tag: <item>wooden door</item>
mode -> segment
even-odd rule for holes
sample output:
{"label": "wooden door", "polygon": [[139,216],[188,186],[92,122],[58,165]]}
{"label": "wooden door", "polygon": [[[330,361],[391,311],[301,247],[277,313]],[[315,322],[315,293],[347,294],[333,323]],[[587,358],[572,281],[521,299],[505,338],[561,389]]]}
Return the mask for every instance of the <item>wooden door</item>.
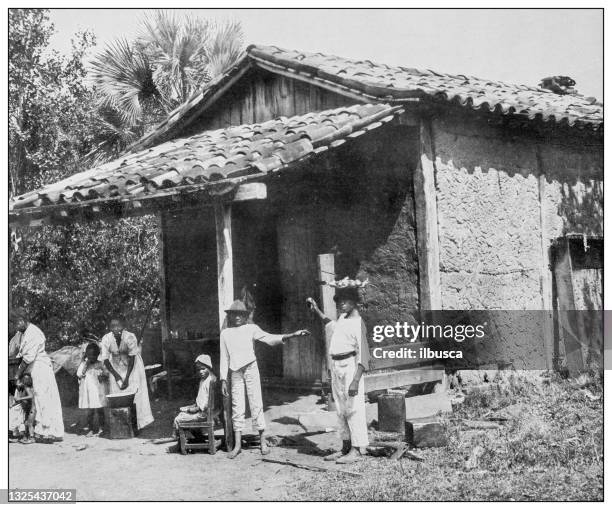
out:
{"label": "wooden door", "polygon": [[289,214],[280,215],[277,223],[279,259],[283,299],[281,316],[283,333],[306,328],[312,332],[312,336],[290,340],[283,346],[283,376],[288,379],[311,383],[321,380],[323,357],[323,339],[311,313],[306,304],[306,299],[310,296],[318,299],[317,270],[317,255],[316,222],[308,207],[295,207]]}
{"label": "wooden door", "polygon": [[554,267],[555,281],[555,303],[558,322],[558,353],[570,373],[574,374],[588,368],[603,367],[603,293],[602,289],[603,271],[603,243],[600,239],[571,237],[559,239],[555,247]]}

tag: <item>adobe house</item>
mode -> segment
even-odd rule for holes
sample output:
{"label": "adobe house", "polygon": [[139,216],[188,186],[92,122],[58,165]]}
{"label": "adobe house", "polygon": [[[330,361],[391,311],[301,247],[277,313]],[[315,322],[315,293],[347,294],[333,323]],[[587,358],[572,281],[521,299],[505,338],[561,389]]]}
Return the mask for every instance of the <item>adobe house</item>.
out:
{"label": "adobe house", "polygon": [[[325,378],[324,342],[304,303],[308,296],[316,296],[333,314],[332,291],[319,283],[339,275],[369,279],[363,311],[368,326],[415,320],[421,310],[545,310],[547,319],[526,334],[501,336],[490,359],[510,356],[518,369],[537,357],[547,367],[564,360],[563,342],[553,322],[555,309],[601,307],[601,241],[603,234],[603,105],[580,95],[494,81],[261,46],[250,46],[238,63],[191,98],[117,160],[16,198],[10,205],[10,223],[33,225],[152,213],[159,218],[161,246],[162,337],[168,346],[195,339],[216,350],[222,312],[246,284],[253,292],[257,306],[255,321],[268,331],[315,328],[311,340],[292,340],[280,350],[260,348],[262,376],[310,386]],[[405,370],[406,360],[378,360],[367,382],[368,390],[441,379],[441,370]],[[593,254],[581,268],[573,268],[570,253],[577,241]],[[180,340],[172,340],[171,331],[178,330]]]}

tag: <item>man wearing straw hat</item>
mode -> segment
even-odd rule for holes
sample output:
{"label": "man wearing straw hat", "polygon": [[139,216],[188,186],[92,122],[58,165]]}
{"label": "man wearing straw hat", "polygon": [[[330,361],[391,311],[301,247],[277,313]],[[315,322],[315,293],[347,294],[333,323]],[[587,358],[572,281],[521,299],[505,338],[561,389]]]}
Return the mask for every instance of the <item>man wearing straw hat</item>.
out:
{"label": "man wearing straw hat", "polygon": [[368,444],[368,437],[366,419],[363,375],[369,364],[369,351],[365,325],[359,313],[358,306],[360,296],[357,288],[339,288],[334,297],[339,313],[338,319],[333,321],[324,315],[312,297],[307,300],[311,310],[324,322],[330,360],[332,394],[335,402],[338,416],[339,434],[342,444],[341,450],[325,457],[325,460],[343,464],[353,463],[361,459],[362,454]]}
{"label": "man wearing straw hat", "polygon": [[235,444],[234,449],[227,456],[233,460],[241,451],[241,439],[245,424],[245,410],[246,406],[245,391],[248,398],[252,419],[258,429],[260,436],[260,445],[262,456],[270,452],[265,437],[265,424],[262,399],[260,377],[257,362],[254,351],[254,341],[259,341],[272,346],[282,344],[285,340],[295,337],[302,337],[311,334],[306,330],[300,330],[287,335],[277,335],[266,333],[257,325],[248,323],[249,311],[242,301],[236,299],[226,312],[228,327],[221,332],[220,341],[220,374],[223,395],[228,397],[227,379],[229,375],[231,383],[232,411],[232,421],[234,430]]}

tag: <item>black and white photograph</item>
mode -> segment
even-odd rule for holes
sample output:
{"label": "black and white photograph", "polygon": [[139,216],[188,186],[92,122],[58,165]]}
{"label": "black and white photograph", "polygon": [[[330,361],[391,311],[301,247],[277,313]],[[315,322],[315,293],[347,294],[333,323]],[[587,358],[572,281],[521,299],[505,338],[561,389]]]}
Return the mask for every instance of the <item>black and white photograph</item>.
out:
{"label": "black and white photograph", "polygon": [[5,290],[8,443],[2,503],[167,502],[604,502],[604,374],[612,365],[604,300],[604,8],[334,8],[213,8],[151,4],[107,7],[6,7],[6,239]]}

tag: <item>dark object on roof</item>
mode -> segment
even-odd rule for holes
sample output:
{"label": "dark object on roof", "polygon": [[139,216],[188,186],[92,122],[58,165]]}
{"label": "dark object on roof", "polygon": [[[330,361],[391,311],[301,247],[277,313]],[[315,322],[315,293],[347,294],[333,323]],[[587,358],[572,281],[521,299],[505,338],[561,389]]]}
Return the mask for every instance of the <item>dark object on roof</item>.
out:
{"label": "dark object on roof", "polygon": [[287,50],[272,46],[250,45],[241,59],[223,75],[210,82],[203,90],[195,94],[184,104],[169,114],[168,118],[133,146],[133,151],[148,147],[177,135],[175,128],[187,118],[204,110],[216,101],[218,97],[250,68],[256,67],[318,85],[355,99],[370,102],[379,101],[394,104],[420,100],[424,102],[442,104],[454,104],[475,110],[557,125],[568,125],[578,129],[601,130],[603,123],[603,104],[577,94],[560,94],[538,87],[512,84],[462,75],[454,75],[419,69],[379,64],[366,60],[353,60],[324,54]]}
{"label": "dark object on roof", "polygon": [[575,94],[577,90],[573,89],[576,84],[575,80],[567,76],[553,76],[551,77],[543,78],[539,85],[541,88],[549,90],[557,94],[563,95],[568,94]]}
{"label": "dark object on roof", "polygon": [[189,190],[210,188],[230,190],[246,180],[256,180],[283,169],[378,127],[394,118],[403,109],[383,104],[357,105],[287,118],[282,117],[259,124],[238,126],[200,133],[191,137],[173,140],[143,151],[127,155],[114,161],[20,196],[10,203],[10,218],[14,220],[20,211],[27,213],[43,206],[76,206],[89,201],[110,201],[119,199],[140,200],[166,193],[172,188]]}

